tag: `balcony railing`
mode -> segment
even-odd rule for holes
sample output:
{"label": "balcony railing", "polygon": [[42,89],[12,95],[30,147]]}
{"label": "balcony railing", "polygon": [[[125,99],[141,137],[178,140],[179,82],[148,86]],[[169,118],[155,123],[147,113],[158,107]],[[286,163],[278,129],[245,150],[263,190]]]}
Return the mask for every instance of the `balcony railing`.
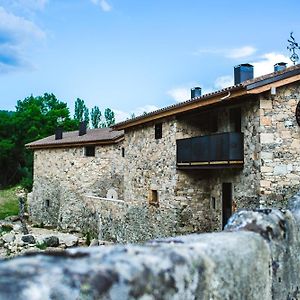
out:
{"label": "balcony railing", "polygon": [[235,132],[230,132],[228,133],[223,133],[204,136],[183,139],[177,140],[177,168],[184,169],[201,169],[237,167],[242,167],[244,162],[243,133]]}

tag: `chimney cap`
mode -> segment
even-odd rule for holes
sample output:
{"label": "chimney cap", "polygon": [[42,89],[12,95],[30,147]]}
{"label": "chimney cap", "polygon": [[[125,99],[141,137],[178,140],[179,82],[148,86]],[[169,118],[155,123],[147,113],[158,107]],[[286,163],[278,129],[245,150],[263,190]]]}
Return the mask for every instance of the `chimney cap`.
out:
{"label": "chimney cap", "polygon": [[201,87],[198,86],[196,87],[191,88],[191,99],[199,97],[201,97],[202,93],[202,91]]}
{"label": "chimney cap", "polygon": [[242,67],[252,67],[253,69],[253,65],[252,65],[248,63],[241,63],[243,64],[236,65],[235,68]]}
{"label": "chimney cap", "polygon": [[279,62],[275,64],[274,65],[275,68],[277,66],[286,67],[287,63],[283,62]]}
{"label": "chimney cap", "polygon": [[234,66],[234,84],[236,85],[241,83],[247,80],[252,79],[253,79],[254,68],[253,65],[252,65],[248,63],[244,63],[242,64],[241,64]]}

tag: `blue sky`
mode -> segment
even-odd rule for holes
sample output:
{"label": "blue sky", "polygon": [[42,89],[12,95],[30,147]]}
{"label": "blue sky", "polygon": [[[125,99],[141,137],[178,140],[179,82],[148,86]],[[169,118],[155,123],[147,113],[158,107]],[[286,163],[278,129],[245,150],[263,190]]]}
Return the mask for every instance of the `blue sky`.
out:
{"label": "blue sky", "polygon": [[77,97],[84,99],[89,108],[98,105],[102,110],[108,106],[116,112],[118,120],[124,119],[132,113],[138,114],[188,99],[190,87],[201,86],[204,93],[219,89],[232,84],[233,66],[240,63],[249,62],[254,64],[256,76],[271,72],[275,63],[281,61],[289,62],[289,53],[286,49],[290,31],[294,31],[294,37],[300,42],[300,0],[273,1],[265,0],[240,1],[234,0],[212,0],[208,1],[192,0],[55,0],[0,0],[0,109],[14,110],[16,101],[32,94],[36,96],[52,92],[61,100],[67,102],[72,111]]}

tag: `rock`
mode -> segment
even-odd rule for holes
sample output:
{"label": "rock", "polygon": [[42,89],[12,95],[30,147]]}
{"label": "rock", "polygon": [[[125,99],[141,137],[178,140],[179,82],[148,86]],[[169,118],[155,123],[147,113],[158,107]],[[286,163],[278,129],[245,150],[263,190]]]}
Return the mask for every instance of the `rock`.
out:
{"label": "rock", "polygon": [[89,247],[96,246],[100,245],[99,244],[99,241],[96,239],[92,239],[91,243],[90,243]]}
{"label": "rock", "polygon": [[36,241],[33,235],[29,234],[25,235],[24,234],[21,238],[22,241],[29,244],[35,244],[36,242]]}
{"label": "rock", "polygon": [[15,222],[19,220],[19,216],[9,216],[5,218],[5,221],[8,221]]}
{"label": "rock", "polygon": [[13,226],[13,230],[16,232],[22,232],[22,226],[19,224],[14,224]]}
{"label": "rock", "polygon": [[112,245],[115,243],[111,242],[102,240],[99,240],[98,243],[100,245]]}
{"label": "rock", "polygon": [[65,244],[67,248],[72,247],[78,245],[78,237],[74,235],[70,234],[68,234],[58,233],[57,235],[59,239],[60,243]]}
{"label": "rock", "polygon": [[7,222],[1,222],[0,231],[8,232],[12,230],[13,230],[13,225],[11,223]]}
{"label": "rock", "polygon": [[6,243],[12,243],[15,239],[15,234],[13,233],[6,233],[8,234],[4,234],[2,237],[3,241]]}
{"label": "rock", "polygon": [[59,238],[56,236],[48,236],[50,237],[45,237],[43,240],[43,241],[47,246],[48,247],[58,247],[59,245]]}

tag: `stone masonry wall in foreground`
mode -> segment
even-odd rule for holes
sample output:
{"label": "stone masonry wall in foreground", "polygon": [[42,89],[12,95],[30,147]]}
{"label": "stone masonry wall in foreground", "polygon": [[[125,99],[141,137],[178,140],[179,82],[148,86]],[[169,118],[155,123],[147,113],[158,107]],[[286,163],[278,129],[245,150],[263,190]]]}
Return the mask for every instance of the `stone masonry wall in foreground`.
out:
{"label": "stone masonry wall in foreground", "polygon": [[65,300],[72,299],[154,299],[186,299],[230,299],[234,300],[247,299],[255,300],[284,299],[291,300],[300,298],[300,258],[300,192],[291,201],[289,210],[268,209],[249,211],[240,211],[231,218],[224,233],[196,234],[153,241],[143,246],[125,245],[79,249],[48,255],[34,255],[0,262],[0,299],[13,300],[33,299],[37,300],[58,299]]}

